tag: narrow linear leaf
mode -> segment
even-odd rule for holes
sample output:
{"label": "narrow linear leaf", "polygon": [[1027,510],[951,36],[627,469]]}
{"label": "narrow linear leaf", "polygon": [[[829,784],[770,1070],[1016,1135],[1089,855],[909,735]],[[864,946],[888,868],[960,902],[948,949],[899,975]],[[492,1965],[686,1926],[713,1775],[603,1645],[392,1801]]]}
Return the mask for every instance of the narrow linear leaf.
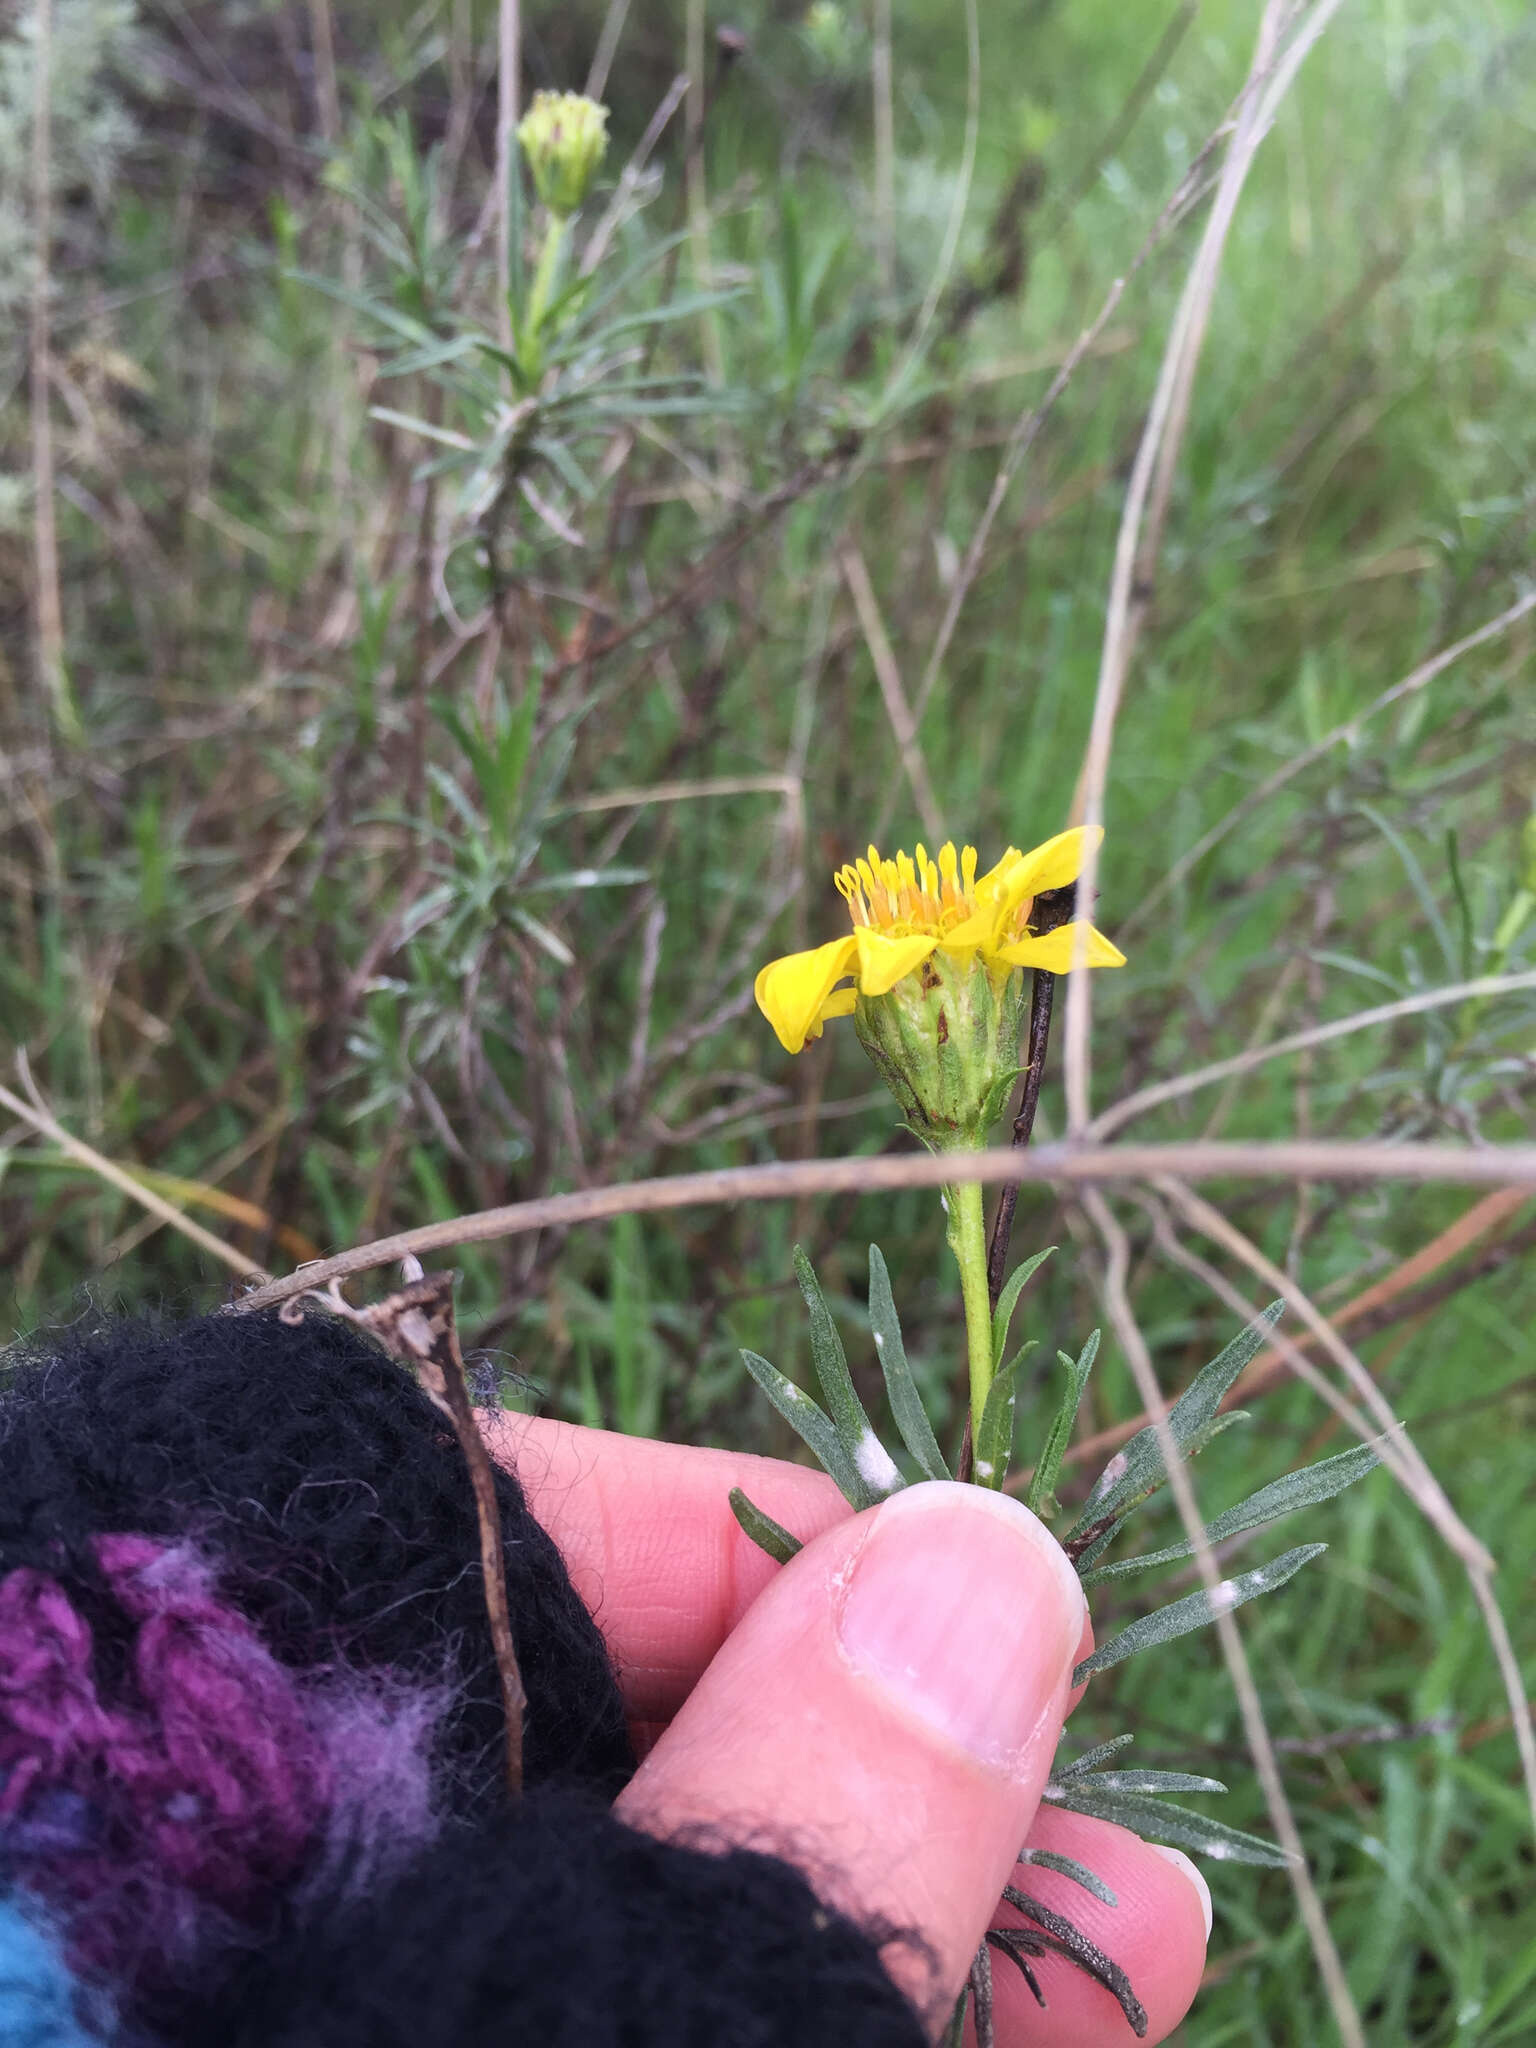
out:
{"label": "narrow linear leaf", "polygon": [[1192,1774],[1148,1768],[1123,1771],[1106,1771],[1095,1774],[1092,1780],[1093,1787],[1109,1790],[1157,1795],[1181,1792],[1225,1794],[1228,1789],[1225,1784],[1208,1777]]}
{"label": "narrow linear leaf", "polygon": [[1067,1369],[1068,1383],[1038,1458],[1028,1491],[1026,1503],[1033,1513],[1048,1519],[1060,1512],[1054,1489],[1071,1437],[1079,1407],[1096,1359],[1100,1343],[1100,1331],[1094,1330],[1076,1361],[1058,1350],[1058,1359]]}
{"label": "narrow linear leaf", "polygon": [[[1213,1544],[1334,1497],[1371,1471],[1379,1462],[1376,1453],[1365,1445],[1279,1478],[1213,1520],[1207,1527],[1207,1538]],[[1084,1585],[1129,1577],[1191,1556],[1193,1547],[1188,1541],[1083,1573]]]}
{"label": "narrow linear leaf", "polygon": [[797,1279],[809,1313],[813,1361],[840,1443],[866,1494],[866,1505],[882,1499],[902,1486],[901,1474],[877,1437],[853,1385],[842,1343],[813,1267],[803,1250],[797,1246],[793,1255]]}
{"label": "narrow linear leaf", "polygon": [[973,1470],[976,1483],[995,1490],[1003,1486],[1012,1457],[1019,1368],[1035,1345],[1034,1339],[1019,1348],[1010,1362],[996,1374],[989,1389],[975,1437]]}
{"label": "narrow linear leaf", "polygon": [[1105,1905],[1113,1908],[1118,1906],[1118,1896],[1098,1877],[1084,1865],[1071,1858],[1046,1850],[1026,1848],[1018,1859],[1019,1863],[1048,1869],[1076,1883]]}
{"label": "narrow linear leaf", "polygon": [[1010,1325],[1021,1292],[1032,1276],[1057,1247],[1051,1245],[1018,1267],[1009,1277],[1002,1289],[992,1318],[992,1350],[994,1363],[1001,1359],[1007,1342]]}
{"label": "narrow linear leaf", "polygon": [[883,1372],[891,1410],[904,1445],[928,1480],[948,1480],[950,1473],[925,1412],[910,1369],[885,1261],[877,1245],[869,1246],[869,1313],[874,1342]]}
{"label": "narrow linear leaf", "polygon": [[1311,1544],[1290,1550],[1269,1563],[1236,1578],[1225,1580],[1216,1595],[1202,1589],[1141,1618],[1101,1645],[1075,1668],[1072,1681],[1075,1686],[1095,1673],[1114,1666],[1143,1651],[1202,1628],[1214,1619],[1218,1611],[1227,1612],[1286,1583],[1302,1566],[1326,1550],[1326,1544]]}
{"label": "narrow linear leaf", "polygon": [[1067,1958],[1113,1993],[1136,2037],[1144,2039],[1149,2027],[1148,2015],[1139,2002],[1124,1971],[1070,1920],[1011,1885],[1004,1887],[1004,1901],[1036,1924],[1034,1929],[988,1929],[987,1940],[1012,1954],[1015,1944],[1038,1953],[1040,1945]]}
{"label": "narrow linear leaf", "polygon": [[1066,1765],[1052,1770],[1051,1783],[1056,1786],[1066,1785],[1095,1771],[1106,1761],[1133,1743],[1134,1734],[1127,1732],[1096,1746]]}
{"label": "narrow linear leaf", "polygon": [[[1156,1475],[1134,1495],[1118,1504],[1089,1543],[1065,1539],[1080,1576],[1087,1583],[1100,1556],[1117,1538],[1130,1514],[1159,1490],[1167,1478],[1160,1465]],[[1247,1410],[1231,1410],[1217,1416],[1197,1430],[1183,1447],[1184,1457],[1191,1462],[1229,1428],[1250,1418]]]}
{"label": "narrow linear leaf", "polygon": [[[1199,1374],[1169,1411],[1168,1423],[1175,1443],[1183,1450],[1213,1421],[1220,1403],[1244,1368],[1261,1351],[1284,1310],[1282,1301],[1270,1305]],[[1149,1424],[1131,1438],[1104,1469],[1071,1535],[1104,1518],[1124,1503],[1155,1488],[1166,1477],[1156,1429]]]}
{"label": "narrow linear leaf", "polygon": [[1045,1797],[1058,1807],[1123,1826],[1147,1838],[1214,1858],[1262,1867],[1283,1868],[1289,1863],[1285,1852],[1269,1841],[1210,1819],[1194,1811],[1154,1797],[1120,1792],[1099,1793],[1090,1783],[1057,1793],[1048,1788]]}
{"label": "narrow linear leaf", "polygon": [[800,1436],[854,1507],[860,1509],[873,1505],[873,1499],[843,1447],[833,1423],[816,1401],[758,1354],[745,1349],[740,1353],[750,1373],[781,1415]]}
{"label": "narrow linear leaf", "polygon": [[804,1546],[800,1541],[750,1501],[741,1488],[731,1488],[728,1498],[734,1516],[746,1535],[777,1562],[786,1563]]}
{"label": "narrow linear leaf", "polygon": [[460,452],[476,453],[477,444],[468,437],[415,416],[382,406],[369,407],[369,417],[385,424],[395,425]]}

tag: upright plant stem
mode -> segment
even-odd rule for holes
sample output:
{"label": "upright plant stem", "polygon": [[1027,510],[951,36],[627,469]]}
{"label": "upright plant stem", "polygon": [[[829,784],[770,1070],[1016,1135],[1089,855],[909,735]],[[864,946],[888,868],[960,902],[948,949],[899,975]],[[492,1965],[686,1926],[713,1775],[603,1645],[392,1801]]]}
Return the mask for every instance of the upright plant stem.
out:
{"label": "upright plant stem", "polygon": [[39,0],[35,16],[33,132],[31,156],[34,251],[31,309],[31,413],[34,501],[35,651],[39,678],[58,734],[78,740],[80,731],[65,664],[59,565],[55,517],[54,457],[51,424],[51,238],[53,169],[51,156],[52,0]]}
{"label": "upright plant stem", "polygon": [[519,94],[520,0],[500,0],[498,19],[498,97],[496,134],[497,226],[498,337],[504,348],[512,345],[511,305],[513,208],[510,195],[510,180],[518,174],[515,152]]}
{"label": "upright plant stem", "polygon": [[944,1189],[948,1218],[948,1241],[959,1266],[967,1339],[970,1397],[970,1422],[968,1436],[973,1438],[981,1418],[994,1372],[991,1326],[992,1305],[988,1287],[984,1196],[979,1183],[969,1183]]}
{"label": "upright plant stem", "polygon": [[542,370],[544,320],[555,291],[569,224],[559,215],[551,214],[532,281],[522,335],[518,339],[524,350],[526,375],[530,384],[536,384]]}
{"label": "upright plant stem", "polygon": [[892,76],[892,0],[875,0],[871,58],[875,168],[875,227],[876,255],[882,294],[890,295],[894,285],[894,129]]}

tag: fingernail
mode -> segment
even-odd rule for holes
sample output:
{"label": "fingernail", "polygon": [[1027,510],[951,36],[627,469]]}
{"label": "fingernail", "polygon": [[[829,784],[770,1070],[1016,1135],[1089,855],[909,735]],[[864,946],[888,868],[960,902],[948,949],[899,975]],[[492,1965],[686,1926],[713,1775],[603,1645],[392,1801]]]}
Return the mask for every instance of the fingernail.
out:
{"label": "fingernail", "polygon": [[1209,1886],[1202,1873],[1188,1855],[1174,1847],[1149,1842],[1149,1847],[1180,1871],[1189,1881],[1199,1896],[1206,1936],[1210,1937],[1213,1926],[1213,1904]]}
{"label": "fingernail", "polygon": [[897,1493],[877,1509],[870,1534],[852,1562],[838,1623],[841,1645],[851,1664],[899,1704],[978,1759],[1004,1768],[1017,1765],[1063,1694],[1087,1610],[1076,1572],[1055,1539],[1025,1506],[1005,1495],[968,1485],[928,1481]]}

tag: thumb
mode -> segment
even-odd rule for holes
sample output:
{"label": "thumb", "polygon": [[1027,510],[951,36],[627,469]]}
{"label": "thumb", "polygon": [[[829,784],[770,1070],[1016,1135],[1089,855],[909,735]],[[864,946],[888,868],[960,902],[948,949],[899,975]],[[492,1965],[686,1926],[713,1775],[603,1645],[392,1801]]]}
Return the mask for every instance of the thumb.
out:
{"label": "thumb", "polygon": [[970,1485],[921,1483],[824,1532],[790,1562],[745,1615],[620,1799],[621,1814],[654,1834],[698,1831],[786,1857],[800,1866],[824,1898],[858,1922],[918,1937],[887,1949],[887,1965],[924,2012],[937,2020],[956,1996],[1031,1824],[1059,1734],[1086,1608],[1072,1565],[1041,1523],[1017,1501]]}

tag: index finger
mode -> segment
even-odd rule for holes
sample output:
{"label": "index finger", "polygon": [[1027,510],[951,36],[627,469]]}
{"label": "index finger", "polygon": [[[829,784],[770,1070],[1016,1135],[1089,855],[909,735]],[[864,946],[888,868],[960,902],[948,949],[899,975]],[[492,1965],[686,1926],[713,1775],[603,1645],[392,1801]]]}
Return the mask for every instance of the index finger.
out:
{"label": "index finger", "polygon": [[576,1590],[594,1615],[617,1668],[630,1720],[642,1731],[668,1723],[733,1628],[780,1567],[741,1531],[729,1506],[729,1491],[738,1485],[764,1511],[804,1543],[853,1512],[829,1477],[819,1471],[745,1453],[681,1446],[504,1412],[481,1418],[491,1454],[516,1472],[534,1514],[562,1551]]}

